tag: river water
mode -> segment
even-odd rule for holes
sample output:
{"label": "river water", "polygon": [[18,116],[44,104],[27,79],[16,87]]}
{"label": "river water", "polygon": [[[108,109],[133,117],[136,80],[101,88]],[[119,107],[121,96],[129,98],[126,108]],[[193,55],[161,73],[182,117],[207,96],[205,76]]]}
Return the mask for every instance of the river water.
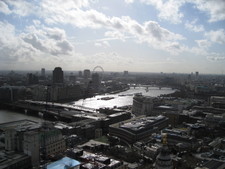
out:
{"label": "river water", "polygon": [[[161,95],[162,94],[169,94],[175,92],[175,90],[170,88],[163,88],[159,89],[158,87],[149,87],[147,92],[146,87],[135,87],[137,88],[132,88],[126,91],[115,94],[111,94],[99,95],[91,98],[83,99],[79,100],[75,102],[71,102],[70,104],[79,105],[91,108],[97,109],[106,107],[110,108],[123,106],[132,105],[133,99],[133,95],[136,93],[142,93],[142,95],[156,97]],[[3,110],[0,109],[0,123],[3,123],[18,120],[27,119],[40,122],[43,120],[36,117],[30,116],[13,111]],[[108,98],[106,97],[110,98],[109,100],[105,99],[106,100],[100,100],[103,98]]]}
{"label": "river water", "polygon": [[[175,91],[175,89],[167,88],[163,88],[159,89],[158,87],[149,87],[147,91],[146,87],[139,87],[133,88],[133,87],[129,89],[129,90],[115,94],[111,94],[99,95],[91,98],[83,99],[71,103],[71,104],[78,105],[82,106],[96,109],[103,108],[108,108],[119,107],[123,106],[132,105],[133,101],[133,98],[134,94],[139,93],[140,93],[145,96],[150,96],[155,97],[159,96],[163,94],[167,94],[174,93]],[[108,101],[107,99],[108,97],[109,99]],[[104,98],[105,98],[106,98],[105,101]],[[103,100],[100,99],[102,99],[103,97]]]}

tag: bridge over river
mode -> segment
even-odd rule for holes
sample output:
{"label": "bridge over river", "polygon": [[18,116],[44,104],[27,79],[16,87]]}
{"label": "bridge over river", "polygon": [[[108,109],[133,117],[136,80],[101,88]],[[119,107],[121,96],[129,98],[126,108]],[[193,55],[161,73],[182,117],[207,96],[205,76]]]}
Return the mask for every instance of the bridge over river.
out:
{"label": "bridge over river", "polygon": [[51,119],[55,119],[55,120],[59,119],[63,121],[70,121],[74,118],[76,118],[75,114],[89,114],[93,115],[95,114],[99,114],[99,112],[97,109],[89,108],[83,106],[66,104],[60,103],[47,102],[41,101],[25,100],[21,100],[13,103],[7,103],[6,106],[16,109],[21,110],[23,113],[36,116],[40,116],[45,117]]}

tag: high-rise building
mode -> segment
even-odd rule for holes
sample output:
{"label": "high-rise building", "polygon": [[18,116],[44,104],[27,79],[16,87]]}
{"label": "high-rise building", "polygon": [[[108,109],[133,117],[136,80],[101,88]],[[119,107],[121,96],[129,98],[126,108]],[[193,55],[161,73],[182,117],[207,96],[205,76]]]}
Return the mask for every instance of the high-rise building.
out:
{"label": "high-rise building", "polygon": [[199,72],[197,70],[195,73],[195,79],[198,80],[199,80]]}
{"label": "high-rise building", "polygon": [[124,72],[124,76],[128,76],[128,71],[125,70]]}
{"label": "high-rise building", "polygon": [[79,71],[78,74],[79,77],[82,77],[82,71]]}
{"label": "high-rise building", "polygon": [[27,76],[27,81],[29,85],[38,84],[38,80],[39,82],[38,77],[38,76],[35,75],[31,73],[28,73]]}
{"label": "high-rise building", "polygon": [[53,82],[54,84],[58,83],[59,84],[64,82],[64,77],[63,72],[61,67],[56,67],[53,71]]}
{"label": "high-rise building", "polygon": [[45,77],[45,68],[42,68],[41,71],[41,77]]}
{"label": "high-rise building", "polygon": [[196,77],[200,76],[199,75],[199,72],[197,70],[195,73]]}
{"label": "high-rise building", "polygon": [[90,70],[89,69],[85,69],[83,73],[84,79],[86,79],[90,78],[91,74]]}
{"label": "high-rise building", "polygon": [[76,81],[76,76],[72,73],[70,73],[69,78],[69,82],[75,83]]}
{"label": "high-rise building", "polygon": [[98,73],[94,73],[93,75],[92,73],[92,83],[94,86],[95,87],[99,87],[99,86],[101,82],[100,77]]}

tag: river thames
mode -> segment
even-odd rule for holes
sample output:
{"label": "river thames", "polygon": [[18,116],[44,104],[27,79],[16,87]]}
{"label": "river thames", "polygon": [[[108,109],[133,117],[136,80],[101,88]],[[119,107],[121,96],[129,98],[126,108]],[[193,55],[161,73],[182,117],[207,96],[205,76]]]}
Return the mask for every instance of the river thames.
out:
{"label": "river thames", "polygon": [[[70,102],[69,104],[77,105],[81,105],[82,106],[96,109],[103,108],[109,108],[125,106],[132,105],[133,99],[134,94],[138,93],[142,93],[142,95],[155,97],[159,96],[163,94],[168,94],[173,93],[177,90],[175,89],[167,88],[163,88],[159,89],[158,87],[149,87],[147,91],[145,87],[135,87],[137,88],[132,88],[126,91],[115,94],[110,94],[98,95],[94,97],[85,99],[77,100],[79,101]],[[30,116],[20,113],[13,111],[4,110],[0,110],[0,123],[3,123],[18,120],[27,119],[40,122],[44,120],[37,117]]]}
{"label": "river thames", "polygon": [[133,98],[134,94],[139,93],[140,93],[145,96],[150,96],[155,97],[159,96],[163,94],[168,94],[173,93],[177,90],[175,89],[167,88],[163,88],[159,89],[158,87],[149,87],[147,91],[146,87],[137,87],[135,88],[130,88],[129,90],[115,94],[111,94],[99,95],[91,98],[83,99],[71,103],[71,104],[80,105],[86,107],[97,109],[102,108],[108,108],[119,107],[123,106],[132,105],[133,101]]}

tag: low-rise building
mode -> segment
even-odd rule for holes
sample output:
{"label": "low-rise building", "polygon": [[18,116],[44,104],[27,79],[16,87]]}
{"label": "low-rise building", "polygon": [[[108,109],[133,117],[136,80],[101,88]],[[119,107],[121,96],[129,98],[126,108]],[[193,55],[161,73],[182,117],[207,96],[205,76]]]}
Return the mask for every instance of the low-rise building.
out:
{"label": "low-rise building", "polygon": [[118,160],[113,159],[106,156],[100,155],[95,154],[84,151],[82,156],[80,156],[81,161],[84,161],[85,163],[81,165],[81,169],[100,168],[103,169],[127,169],[127,165],[123,164],[123,162]]}
{"label": "low-rise building", "polygon": [[39,123],[28,120],[19,120],[21,121],[17,121],[6,123],[4,123],[0,125],[0,129],[5,132],[5,150],[10,151],[14,151],[20,153],[24,153],[31,157],[32,166],[35,167],[39,166],[40,156],[41,154],[46,158],[51,155],[56,155],[56,154],[64,152],[66,148],[65,140],[62,135],[60,131],[60,130],[53,128],[53,125],[47,123],[39,124]]}
{"label": "low-rise building", "polygon": [[168,118],[165,117],[160,115],[161,116],[151,116],[153,117],[140,116],[136,118],[110,125],[109,129],[109,133],[111,136],[115,136],[120,138],[121,140],[126,142],[129,143],[133,143],[140,140],[144,139],[150,136],[151,136],[152,133],[157,132],[164,128],[168,126]]}
{"label": "low-rise building", "polygon": [[80,165],[81,163],[79,161],[72,159],[68,157],[65,157],[59,160],[54,162],[47,165],[47,169],[66,169],[64,168],[69,169],[80,169]]}
{"label": "low-rise building", "polygon": [[206,115],[206,116],[204,120],[206,125],[213,128],[214,127],[218,127],[223,123],[225,123],[225,114],[221,115],[217,115],[210,114]]}
{"label": "low-rise building", "polygon": [[210,104],[212,107],[219,108],[225,108],[225,97],[219,96],[211,96],[210,99]]}
{"label": "low-rise building", "polygon": [[30,156],[27,155],[23,153],[17,153],[13,151],[1,151],[0,154],[0,169],[28,169],[32,168],[31,160]]}

